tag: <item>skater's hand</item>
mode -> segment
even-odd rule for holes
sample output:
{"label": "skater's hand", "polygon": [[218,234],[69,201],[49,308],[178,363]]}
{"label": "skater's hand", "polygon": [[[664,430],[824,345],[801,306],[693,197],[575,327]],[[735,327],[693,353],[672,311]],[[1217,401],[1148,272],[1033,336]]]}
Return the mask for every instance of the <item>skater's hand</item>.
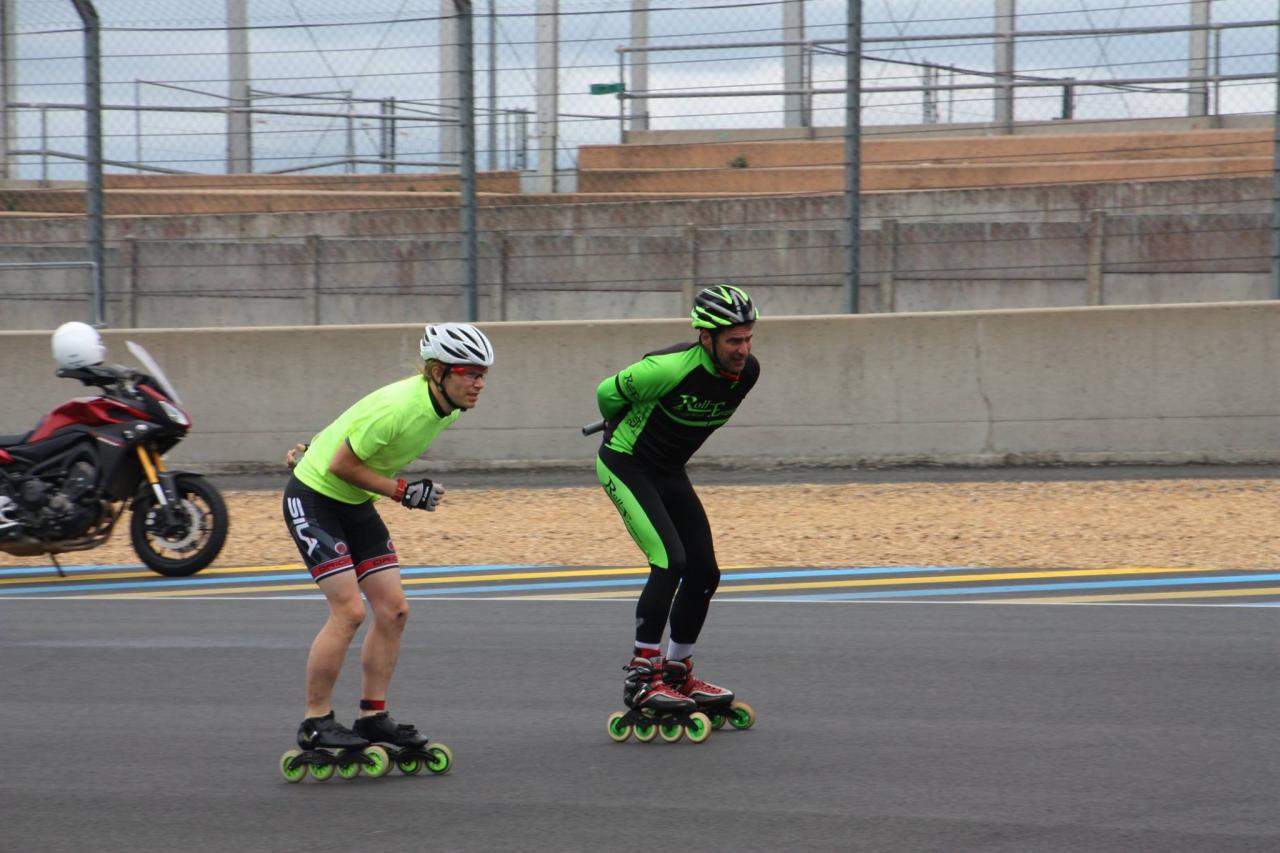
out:
{"label": "skater's hand", "polygon": [[309,445],[302,443],[298,443],[287,452],[285,461],[288,468],[293,469],[301,460]]}
{"label": "skater's hand", "polygon": [[429,479],[422,479],[411,483],[401,480],[397,481],[396,497],[406,508],[434,511],[442,499],[444,492],[443,486],[434,483]]}

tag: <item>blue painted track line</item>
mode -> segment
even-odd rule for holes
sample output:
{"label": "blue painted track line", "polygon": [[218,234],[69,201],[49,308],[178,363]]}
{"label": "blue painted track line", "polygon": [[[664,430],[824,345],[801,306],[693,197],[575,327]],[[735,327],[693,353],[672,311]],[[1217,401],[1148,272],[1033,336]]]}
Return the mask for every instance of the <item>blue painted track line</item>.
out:
{"label": "blue painted track line", "polygon": [[1080,582],[1045,583],[937,588],[820,594],[737,596],[738,600],[768,601],[772,600],[809,601],[866,600],[878,599],[968,595],[985,595],[1027,592],[1047,592],[1076,590],[1121,589],[1249,583],[1280,580],[1280,574],[1255,573],[1243,575]]}
{"label": "blue painted track line", "polygon": [[[112,591],[120,590],[165,588],[177,586],[202,587],[221,585],[239,585],[272,582],[296,582],[310,580],[306,570],[300,568],[284,574],[212,576],[194,576],[182,578],[166,578],[158,575],[153,579],[133,581],[107,581],[95,583],[52,583],[58,580],[55,572],[46,585],[27,587],[0,587],[0,596],[50,592]],[[402,576],[441,574],[459,572],[493,572],[547,568],[547,566],[535,565],[494,564],[485,566],[447,566],[402,568]],[[142,569],[146,567],[113,567],[127,569]],[[32,577],[32,582],[39,582],[42,578]],[[108,567],[96,567],[101,570]]]}
{"label": "blue painted track line", "polygon": [[[63,565],[62,570],[66,573],[93,573],[107,571],[130,570],[143,570],[147,567],[140,563],[134,564],[82,565]],[[7,576],[34,575],[38,576],[47,573],[57,577],[57,568],[51,564],[47,566],[12,567],[0,568],[0,577]]]}
{"label": "blue painted track line", "polygon": [[[117,591],[185,586],[200,587],[300,581],[309,580],[305,570],[297,569],[285,574],[206,576],[198,575],[186,578],[163,578],[129,581],[105,581],[97,583],[59,583],[43,586],[0,588],[0,596],[49,592]],[[953,567],[903,567],[790,570],[759,572],[724,572],[722,581],[734,582],[747,580],[919,573],[926,572],[939,573],[958,570]],[[552,582],[548,581],[526,584],[489,584],[467,588],[452,587],[436,590],[405,589],[408,597],[421,597],[478,590],[515,591],[596,587],[642,586],[648,576],[638,572],[634,578]],[[543,564],[496,564],[481,566],[465,566],[401,567],[402,577],[465,573],[534,570],[559,568]],[[32,582],[39,582],[41,578],[32,578]]]}

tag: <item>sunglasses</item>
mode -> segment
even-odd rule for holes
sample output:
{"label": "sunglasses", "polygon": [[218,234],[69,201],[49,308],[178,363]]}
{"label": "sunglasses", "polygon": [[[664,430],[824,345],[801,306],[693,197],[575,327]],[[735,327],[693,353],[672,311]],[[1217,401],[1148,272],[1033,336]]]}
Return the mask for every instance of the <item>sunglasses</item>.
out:
{"label": "sunglasses", "polygon": [[487,368],[464,365],[454,365],[449,368],[450,372],[454,374],[462,377],[469,382],[475,383],[486,378]]}

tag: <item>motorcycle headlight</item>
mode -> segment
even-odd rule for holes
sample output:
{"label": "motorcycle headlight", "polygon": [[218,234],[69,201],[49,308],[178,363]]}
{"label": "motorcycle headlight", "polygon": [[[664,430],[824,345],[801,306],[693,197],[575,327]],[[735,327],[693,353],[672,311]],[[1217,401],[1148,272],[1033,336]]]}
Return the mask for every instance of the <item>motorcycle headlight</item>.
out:
{"label": "motorcycle headlight", "polygon": [[164,400],[160,400],[159,403],[162,409],[170,420],[181,426],[186,427],[190,427],[190,420],[184,412],[175,406]]}

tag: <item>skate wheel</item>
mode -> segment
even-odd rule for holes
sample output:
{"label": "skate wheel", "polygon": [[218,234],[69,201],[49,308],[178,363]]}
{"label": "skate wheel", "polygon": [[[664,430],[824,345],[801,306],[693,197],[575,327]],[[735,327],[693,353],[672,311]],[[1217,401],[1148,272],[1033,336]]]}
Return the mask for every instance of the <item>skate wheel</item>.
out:
{"label": "skate wheel", "polygon": [[312,776],[316,781],[325,782],[330,780],[333,776],[337,767],[335,763],[325,763],[311,765],[309,769]]}
{"label": "skate wheel", "polygon": [[684,727],[679,723],[667,723],[658,726],[659,735],[664,742],[671,743],[679,742],[684,733]]}
{"label": "skate wheel", "polygon": [[356,778],[361,773],[361,764],[358,759],[351,757],[339,761],[336,766],[337,774],[341,779],[349,781]]}
{"label": "skate wheel", "polygon": [[425,761],[417,757],[413,758],[400,759],[396,761],[396,765],[399,771],[405,775],[417,775],[425,768]]}
{"label": "skate wheel", "polygon": [[438,775],[446,773],[453,767],[454,759],[451,749],[442,743],[432,743],[426,748],[427,757],[426,766],[431,773]]}
{"label": "skate wheel", "polygon": [[299,749],[292,749],[285,752],[280,760],[280,769],[286,781],[292,783],[297,783],[302,781],[307,774],[307,765],[302,763],[292,766],[295,758],[301,757],[302,753]]}
{"label": "skate wheel", "polygon": [[637,741],[646,743],[654,740],[658,734],[658,726],[651,722],[637,722],[633,728],[634,737]]}
{"label": "skate wheel", "polygon": [[632,725],[621,723],[627,714],[625,712],[617,711],[610,715],[607,726],[607,731],[611,739],[615,742],[620,743],[624,742],[630,738],[632,733]]}
{"label": "skate wheel", "polygon": [[701,712],[696,712],[690,715],[688,724],[684,733],[692,743],[702,743],[709,738],[713,725],[707,715]]}
{"label": "skate wheel", "polygon": [[373,778],[378,778],[386,775],[391,770],[391,763],[389,755],[383,746],[372,745],[364,749],[363,754],[368,762],[360,766],[360,771]]}
{"label": "skate wheel", "polygon": [[726,723],[727,719],[724,715],[711,712],[707,712],[712,730],[720,730]]}
{"label": "skate wheel", "polygon": [[735,701],[730,707],[729,722],[735,729],[744,730],[751,728],[756,720],[756,715],[752,707],[748,703]]}

